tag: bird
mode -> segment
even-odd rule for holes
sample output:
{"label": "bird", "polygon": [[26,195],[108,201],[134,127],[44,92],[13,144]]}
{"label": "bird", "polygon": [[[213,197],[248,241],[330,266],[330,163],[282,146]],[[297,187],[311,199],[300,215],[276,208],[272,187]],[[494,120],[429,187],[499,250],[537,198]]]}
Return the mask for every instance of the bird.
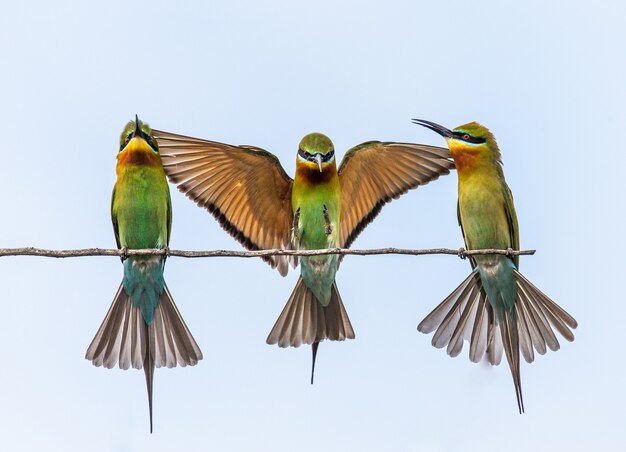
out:
{"label": "bird", "polygon": [[[158,367],[192,366],[202,359],[202,353],[190,332],[175,304],[164,280],[165,255],[148,255],[123,258],[124,276],[110,308],[86,353],[86,358],[98,367],[113,368],[118,364],[120,368],[125,370],[131,367],[144,370],[147,387],[151,434],[153,429],[152,412],[152,400],[154,369]],[[135,116],[135,120],[127,123],[121,135],[116,168],[117,178],[113,191],[111,205],[112,222],[118,249],[168,249],[171,231],[172,211],[169,189],[159,154],[158,144],[153,137],[149,126]]]}
{"label": "bird", "polygon": [[[446,148],[407,143],[369,141],[349,149],[338,168],[333,142],[325,135],[317,132],[304,135],[297,148],[295,178],[288,177],[275,155],[259,147],[246,145],[237,146],[155,130],[154,135],[159,143],[165,171],[171,182],[199,206],[210,211],[223,228],[248,249],[314,250],[340,247],[347,248],[380,211],[384,204],[414,188],[449,173],[454,166],[449,152]],[[312,346],[311,384],[313,380],[318,345],[323,340],[340,341],[356,337],[334,279],[341,259],[336,255],[300,257],[301,271],[294,289],[266,340],[268,344],[286,347]],[[296,256],[278,255],[263,258],[284,277],[290,265],[295,268],[299,263]]]}
{"label": "bird", "polygon": [[[470,341],[469,359],[473,362],[480,362],[486,355],[490,364],[499,365],[504,350],[512,375],[520,414],[524,412],[524,407],[520,371],[520,353],[529,364],[534,360],[534,351],[543,355],[549,349],[555,351],[561,348],[554,331],[558,331],[567,341],[574,341],[572,330],[578,326],[576,320],[535,286],[519,272],[519,255],[513,255],[474,255],[469,258],[473,271],[449,296],[421,321],[417,328],[420,332],[428,334],[435,331],[431,344],[438,348],[447,347],[447,353],[452,357],[460,355],[465,339]],[[504,178],[501,154],[494,136],[488,128],[476,122],[471,122],[451,130],[430,121],[413,119],[414,123],[432,130],[444,137],[454,159],[458,177],[458,194],[457,215],[467,250],[488,249],[520,250],[518,222],[511,191]]]}

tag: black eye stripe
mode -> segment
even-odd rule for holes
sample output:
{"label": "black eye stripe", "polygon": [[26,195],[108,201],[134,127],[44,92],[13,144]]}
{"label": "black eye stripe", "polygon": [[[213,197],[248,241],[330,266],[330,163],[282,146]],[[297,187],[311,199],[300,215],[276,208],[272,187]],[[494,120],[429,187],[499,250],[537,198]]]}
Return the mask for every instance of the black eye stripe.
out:
{"label": "black eye stripe", "polygon": [[470,143],[481,144],[486,142],[487,141],[483,138],[475,137],[466,132],[453,132],[453,134],[457,139]]}
{"label": "black eye stripe", "polygon": [[[298,149],[298,155],[305,160],[315,162],[315,156],[318,154],[312,154],[302,149]],[[332,150],[326,154],[322,154],[322,162],[327,162],[331,161],[334,156],[334,150]]]}
{"label": "black eye stripe", "polygon": [[298,155],[304,159],[307,160],[311,160],[312,156],[311,154],[306,151],[302,150],[304,149],[299,149],[298,151]]}

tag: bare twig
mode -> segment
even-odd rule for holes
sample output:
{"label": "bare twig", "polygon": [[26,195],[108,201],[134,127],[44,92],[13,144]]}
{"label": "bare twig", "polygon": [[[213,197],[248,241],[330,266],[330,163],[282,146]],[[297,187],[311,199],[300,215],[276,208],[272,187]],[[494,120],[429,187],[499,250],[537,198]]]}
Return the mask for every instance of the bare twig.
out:
{"label": "bare twig", "polygon": [[7,256],[32,256],[62,258],[96,256],[110,256],[123,257],[130,256],[163,255],[190,258],[217,257],[240,257],[244,258],[274,256],[311,256],[335,254],[340,255],[356,255],[360,256],[389,254],[396,255],[456,255],[464,258],[469,256],[497,254],[510,256],[523,255],[533,255],[536,250],[523,250],[517,251],[510,249],[506,250],[492,249],[473,250],[441,248],[425,249],[409,249],[391,248],[369,249],[364,250],[339,248],[316,250],[291,250],[281,249],[246,251],[222,250],[191,251],[168,249],[112,249],[92,248],[68,250],[54,250],[29,247],[22,248],[8,248],[0,249],[0,257]]}

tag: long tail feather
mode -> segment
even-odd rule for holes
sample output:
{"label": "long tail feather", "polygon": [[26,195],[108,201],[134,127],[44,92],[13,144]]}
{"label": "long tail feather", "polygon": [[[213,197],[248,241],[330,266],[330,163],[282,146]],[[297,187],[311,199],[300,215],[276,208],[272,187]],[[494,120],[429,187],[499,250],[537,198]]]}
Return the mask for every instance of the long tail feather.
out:
{"label": "long tail feather", "polygon": [[341,341],[354,338],[355,334],[335,283],[333,283],[331,290],[331,298],[328,306],[324,307],[320,304],[311,291],[300,277],[288,301],[267,338],[266,343],[271,344],[277,344],[281,347],[298,347],[303,344],[313,344],[313,356],[311,381],[312,383],[317,349],[319,342],[326,340]]}
{"label": "long tail feather", "polygon": [[314,382],[314,374],[316,359],[318,349],[319,345],[319,342],[314,342],[312,345],[312,356],[311,377],[311,384],[315,383]]}
{"label": "long tail feather", "polygon": [[501,323],[501,335],[504,349],[514,382],[518,407],[520,414],[524,413],[524,407],[521,384],[520,365],[520,361],[519,357],[520,353],[517,323],[515,319],[510,316],[508,312],[505,312],[503,321]]}
{"label": "long tail feather", "polygon": [[154,371],[155,367],[154,362],[150,348],[150,345],[148,345],[148,352],[146,353],[145,360],[143,365],[146,382],[148,397],[149,412],[150,428],[150,433],[154,432],[153,431],[153,383]]}

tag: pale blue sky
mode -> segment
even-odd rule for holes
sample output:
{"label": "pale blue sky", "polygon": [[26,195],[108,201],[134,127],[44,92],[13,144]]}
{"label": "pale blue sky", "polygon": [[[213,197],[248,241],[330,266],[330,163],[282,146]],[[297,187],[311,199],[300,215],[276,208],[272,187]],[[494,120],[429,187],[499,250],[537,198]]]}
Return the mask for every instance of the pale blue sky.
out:
{"label": "pale blue sky", "polygon": [[[414,116],[452,127],[475,119],[490,127],[498,139],[519,215],[522,247],[538,249],[536,256],[521,258],[521,272],[579,320],[575,342],[521,367],[526,414],[519,416],[509,369],[469,363],[467,348],[454,360],[430,345],[430,337],[416,332],[416,324],[468,274],[469,263],[453,257],[347,257],[336,279],[358,339],[320,345],[315,386],[309,386],[310,348],[282,350],[265,344],[266,337],[296,282],[296,271],[283,278],[260,260],[171,258],[167,263],[165,280],[206,358],[194,368],[156,370],[154,434],[150,436],[143,372],[96,369],[83,356],[111,301],[123,274],[119,259],[98,257],[62,260],[29,257],[0,259],[3,310],[0,331],[0,449],[16,451],[248,451],[461,451],[622,450],[625,442],[624,329],[623,253],[626,92],[624,2],[503,2],[317,1],[168,3],[104,2],[4,2],[0,19],[0,117],[3,157],[1,247],[34,246],[54,248],[115,247],[109,210],[119,132],[135,113],[156,128],[237,144],[253,144],[274,152],[292,175],[297,145],[302,135],[316,130],[331,136],[339,155],[354,144],[373,139],[445,145],[439,136],[409,122]],[[356,241],[354,247],[461,247],[463,242],[456,220],[456,177],[454,173],[389,204]],[[241,249],[209,216],[172,187],[174,215],[171,247],[185,249]]]}

